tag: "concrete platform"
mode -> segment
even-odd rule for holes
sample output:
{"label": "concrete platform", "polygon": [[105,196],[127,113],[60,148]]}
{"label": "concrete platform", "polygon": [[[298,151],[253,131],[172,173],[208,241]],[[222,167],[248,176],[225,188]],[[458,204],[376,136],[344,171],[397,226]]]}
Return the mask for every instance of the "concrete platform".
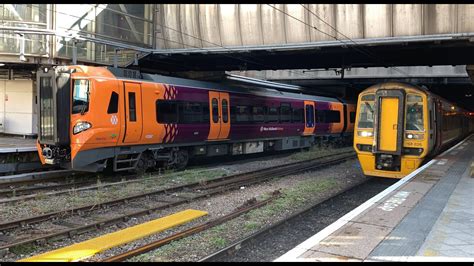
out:
{"label": "concrete platform", "polygon": [[0,153],[8,153],[25,152],[29,152],[36,151],[36,138],[32,139],[31,138],[27,138],[11,136],[7,136],[3,135],[4,136],[0,136]]}
{"label": "concrete platform", "polygon": [[450,149],[358,207],[274,261],[305,261],[309,262],[328,261],[474,261],[474,178],[472,174],[474,165],[474,134]]}

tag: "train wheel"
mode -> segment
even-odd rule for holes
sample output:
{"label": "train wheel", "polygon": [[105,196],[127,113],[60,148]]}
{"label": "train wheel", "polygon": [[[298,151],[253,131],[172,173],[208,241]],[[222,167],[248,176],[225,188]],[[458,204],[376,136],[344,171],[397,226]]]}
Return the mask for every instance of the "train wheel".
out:
{"label": "train wheel", "polygon": [[149,168],[154,167],[155,162],[148,153],[143,153],[138,161],[135,169],[135,173],[139,175],[143,175]]}
{"label": "train wheel", "polygon": [[177,158],[176,162],[175,167],[178,171],[184,170],[187,165],[188,161],[189,161],[189,157],[188,152],[187,150],[179,150],[177,153]]}

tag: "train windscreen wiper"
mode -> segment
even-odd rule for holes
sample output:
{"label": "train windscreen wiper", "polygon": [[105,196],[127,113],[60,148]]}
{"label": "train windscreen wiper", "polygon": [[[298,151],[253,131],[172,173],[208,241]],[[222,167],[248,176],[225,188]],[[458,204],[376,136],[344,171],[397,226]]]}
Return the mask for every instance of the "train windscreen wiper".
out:
{"label": "train windscreen wiper", "polygon": [[368,102],[364,102],[367,107],[372,114],[374,113],[374,112],[371,106]]}

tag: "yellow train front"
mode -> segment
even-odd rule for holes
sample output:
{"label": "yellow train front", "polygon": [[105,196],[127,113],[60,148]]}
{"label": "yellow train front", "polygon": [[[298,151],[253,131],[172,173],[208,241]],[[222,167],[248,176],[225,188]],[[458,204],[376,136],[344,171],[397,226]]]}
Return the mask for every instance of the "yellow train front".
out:
{"label": "yellow train front", "polygon": [[419,167],[426,158],[439,153],[443,149],[465,136],[474,129],[474,115],[423,89],[413,85],[395,82],[390,82],[370,86],[359,95],[356,114],[354,138],[354,146],[363,171],[365,175],[393,178],[402,178]]}

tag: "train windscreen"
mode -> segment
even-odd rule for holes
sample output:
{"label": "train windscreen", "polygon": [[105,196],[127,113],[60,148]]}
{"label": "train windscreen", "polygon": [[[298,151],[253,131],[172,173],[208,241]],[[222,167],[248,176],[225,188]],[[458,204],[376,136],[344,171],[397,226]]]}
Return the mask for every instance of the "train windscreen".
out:
{"label": "train windscreen", "polygon": [[374,102],[375,98],[374,94],[369,94],[361,97],[360,107],[360,111],[358,124],[358,128],[373,128],[374,126],[374,116],[375,118],[374,109]]}
{"label": "train windscreen", "polygon": [[409,94],[407,95],[406,106],[406,130],[424,131],[423,120],[423,104],[422,97],[417,95]]}

